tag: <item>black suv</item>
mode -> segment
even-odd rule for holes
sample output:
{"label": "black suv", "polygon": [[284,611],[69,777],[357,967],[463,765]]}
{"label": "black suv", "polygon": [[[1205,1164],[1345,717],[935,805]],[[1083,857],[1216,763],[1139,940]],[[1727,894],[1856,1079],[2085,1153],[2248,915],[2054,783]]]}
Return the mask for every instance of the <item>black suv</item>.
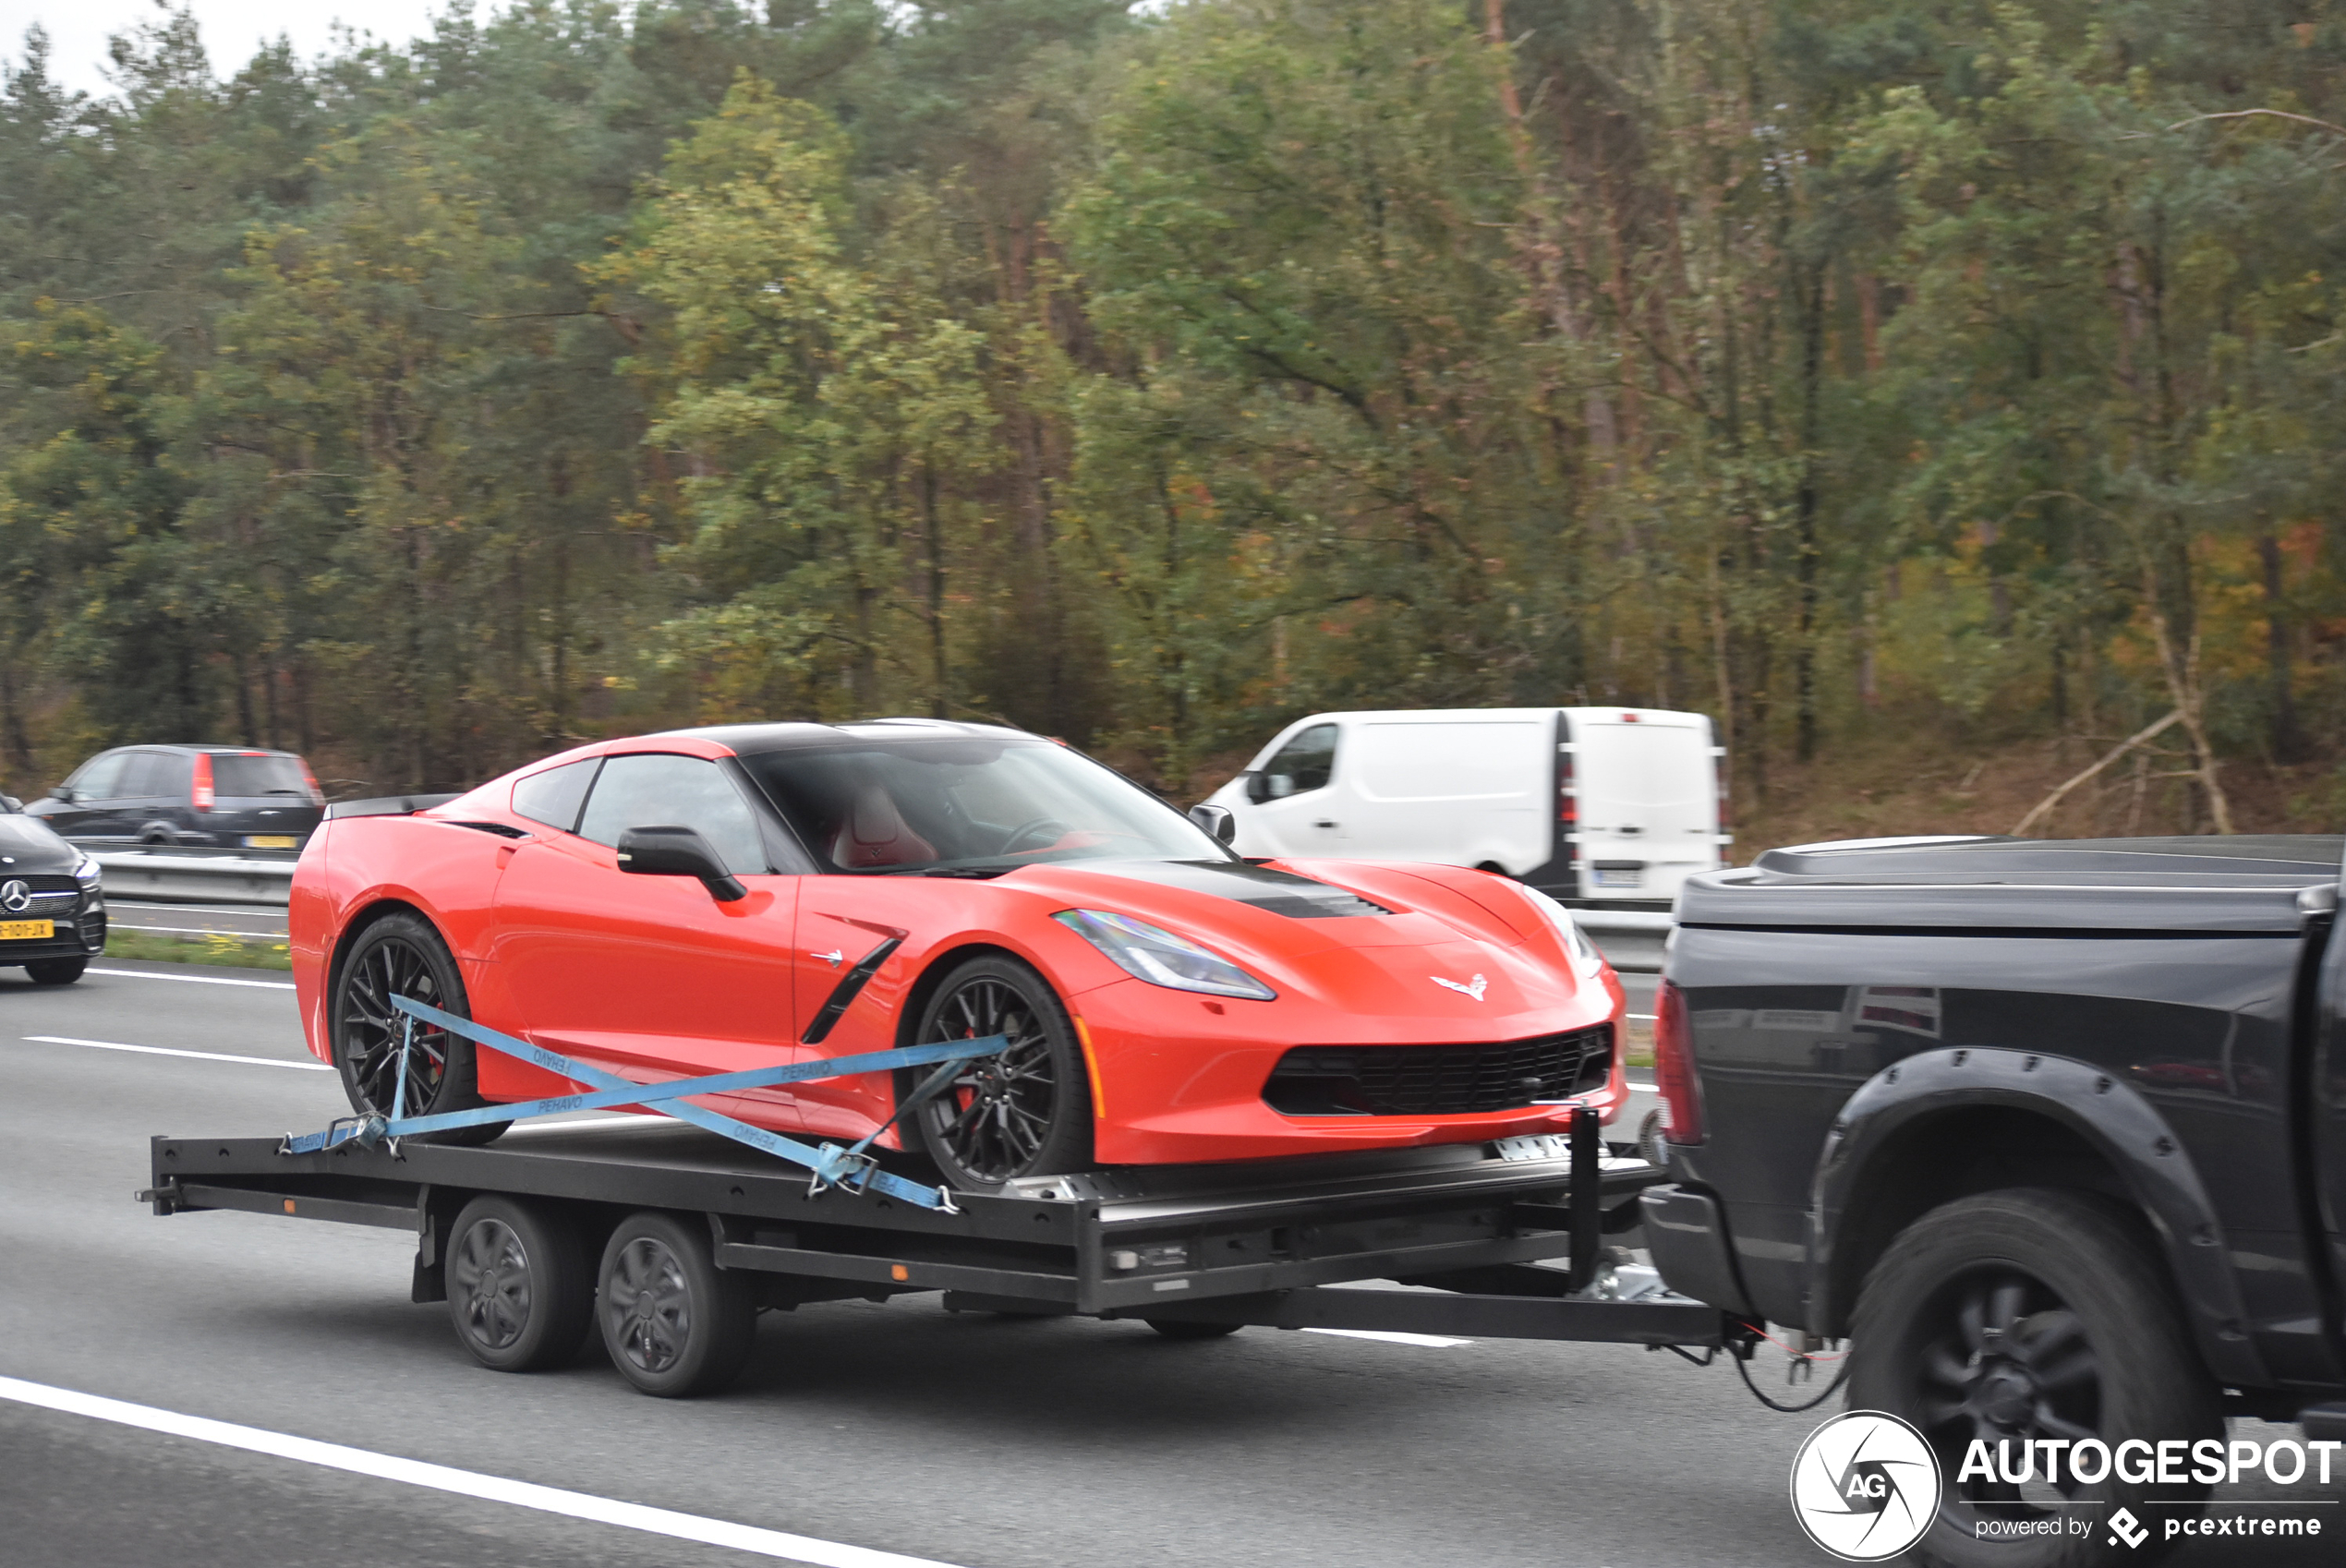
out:
{"label": "black suv", "polygon": [[44,820],[62,837],[78,843],[201,846],[298,850],[321,819],[323,798],[303,758],[289,753],[221,746],[159,745],[116,748],[89,759],[48,796],[24,807],[25,814]]}

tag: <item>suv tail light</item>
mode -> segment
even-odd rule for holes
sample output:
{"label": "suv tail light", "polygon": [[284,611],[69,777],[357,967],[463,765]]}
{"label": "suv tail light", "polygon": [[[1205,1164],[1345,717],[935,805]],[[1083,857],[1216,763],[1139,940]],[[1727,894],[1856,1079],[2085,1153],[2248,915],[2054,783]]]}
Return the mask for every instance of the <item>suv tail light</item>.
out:
{"label": "suv tail light", "polygon": [[1656,1085],[1662,1100],[1664,1136],[1671,1144],[1699,1144],[1704,1139],[1704,1120],[1699,1083],[1695,1070],[1687,1016],[1683,995],[1675,985],[1665,979],[1658,989],[1654,1036]]}
{"label": "suv tail light", "polygon": [[192,802],[195,810],[206,812],[212,810],[215,803],[212,764],[210,754],[199,753],[194,760],[192,792]]}
{"label": "suv tail light", "polygon": [[298,765],[310,796],[312,805],[323,807],[324,802],[321,789],[312,770],[304,758]]}

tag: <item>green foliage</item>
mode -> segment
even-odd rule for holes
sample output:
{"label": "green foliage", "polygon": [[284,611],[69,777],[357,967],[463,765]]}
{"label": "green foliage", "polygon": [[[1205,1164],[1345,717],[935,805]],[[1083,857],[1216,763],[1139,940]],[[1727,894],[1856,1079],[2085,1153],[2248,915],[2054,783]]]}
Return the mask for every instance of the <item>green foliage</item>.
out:
{"label": "green foliage", "polygon": [[1173,785],[1317,706],[1624,701],[1713,711],[1762,805],[1777,759],[1821,759],[1917,718],[1952,734],[2071,736],[2091,753],[2175,708],[2180,821],[2227,821],[2221,758],[2313,756],[2346,713],[2346,533],[2335,522],[2346,268],[2346,19],[2327,0],[2020,5],[1987,0],[1192,0],[1135,10],[1118,0],[654,0],[451,12],[412,45],[350,47],[311,64],[272,47],[223,79],[185,12],[122,39],[113,97],[61,92],[36,33],[0,87],[0,759],[22,785],[94,741],[227,735],[306,748],[377,789],[462,783],[583,736],[703,719],[913,711],[1003,718],[1087,743]]}

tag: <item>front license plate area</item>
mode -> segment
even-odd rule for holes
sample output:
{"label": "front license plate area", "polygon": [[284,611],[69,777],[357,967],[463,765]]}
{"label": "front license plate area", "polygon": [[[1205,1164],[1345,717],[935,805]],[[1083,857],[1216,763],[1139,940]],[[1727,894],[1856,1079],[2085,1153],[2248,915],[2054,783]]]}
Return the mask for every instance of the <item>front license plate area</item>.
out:
{"label": "front license plate area", "polygon": [[1570,1140],[1565,1135],[1540,1134],[1507,1138],[1495,1140],[1493,1146],[1500,1160],[1511,1162],[1554,1161],[1570,1159]]}
{"label": "front license plate area", "polygon": [[246,837],[245,847],[259,849],[292,849],[296,847],[296,838],[289,835],[254,835]]}
{"label": "front license plate area", "polygon": [[1636,888],[1641,886],[1642,874],[1639,869],[1612,869],[1599,868],[1596,873],[1597,887],[1603,888]]}
{"label": "front license plate area", "polygon": [[48,920],[29,920],[24,921],[0,922],[0,940],[52,940],[54,935],[54,922]]}

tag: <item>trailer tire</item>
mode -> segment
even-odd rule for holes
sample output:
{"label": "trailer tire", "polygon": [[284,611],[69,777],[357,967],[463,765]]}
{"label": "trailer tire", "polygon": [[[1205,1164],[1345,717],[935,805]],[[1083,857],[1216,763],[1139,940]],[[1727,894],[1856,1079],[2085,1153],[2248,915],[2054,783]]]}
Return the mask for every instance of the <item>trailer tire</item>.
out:
{"label": "trailer tire", "polygon": [[[469,1019],[469,1006],[459,965],[438,932],[422,916],[404,911],[386,915],[365,927],[336,967],[328,1015],[332,1055],[352,1109],[361,1115],[389,1116],[393,1104],[399,1050],[398,1016],[386,999],[393,991]],[[478,1108],[488,1104],[478,1092],[475,1046],[469,1041],[431,1026],[417,1024],[417,1041],[429,1047],[410,1062],[405,1112],[412,1116]],[[418,1135],[417,1141],[461,1146],[481,1146],[500,1137],[512,1124],[502,1121]]]}
{"label": "trailer tire", "polygon": [[[1852,1321],[1848,1408],[1897,1415],[1916,1426],[1941,1457],[1942,1502],[1914,1554],[1941,1568],[2077,1568],[2108,1562],[2147,1562],[2165,1543],[2122,1551],[2100,1529],[2074,1535],[1979,1538],[1980,1503],[2025,1501],[2020,1486],[1958,1478],[1971,1439],[2095,1438],[2114,1453],[2123,1441],[2215,1439],[2224,1434],[2218,1386],[2204,1369],[2169,1282],[2128,1211],[2097,1194],[2045,1188],[2009,1188],[1956,1200],[1927,1213],[1900,1233],[1868,1273]],[[2204,1494],[2204,1485],[2128,1483],[2112,1467],[2098,1483],[2059,1490],[2069,1498],[2143,1513],[2150,1490],[2176,1501]]]}
{"label": "trailer tire", "polygon": [[740,1274],[717,1268],[706,1224],[659,1212],[645,1211],[629,1215],[615,1228],[602,1251],[596,1316],[605,1347],[618,1371],[641,1392],[659,1397],[689,1397],[722,1388],[739,1375],[754,1345],[756,1309],[751,1291]]}
{"label": "trailer tire", "polygon": [[485,1368],[506,1372],[523,1372],[566,1365],[577,1356],[593,1323],[594,1273],[584,1240],[567,1216],[534,1203],[485,1194],[467,1202],[449,1230],[442,1263],[451,1321],[460,1342]]}
{"label": "trailer tire", "polygon": [[1172,1341],[1198,1341],[1220,1338],[1235,1333],[1243,1325],[1236,1323],[1223,1323],[1168,1319],[1146,1319],[1147,1325],[1160,1335]]}

